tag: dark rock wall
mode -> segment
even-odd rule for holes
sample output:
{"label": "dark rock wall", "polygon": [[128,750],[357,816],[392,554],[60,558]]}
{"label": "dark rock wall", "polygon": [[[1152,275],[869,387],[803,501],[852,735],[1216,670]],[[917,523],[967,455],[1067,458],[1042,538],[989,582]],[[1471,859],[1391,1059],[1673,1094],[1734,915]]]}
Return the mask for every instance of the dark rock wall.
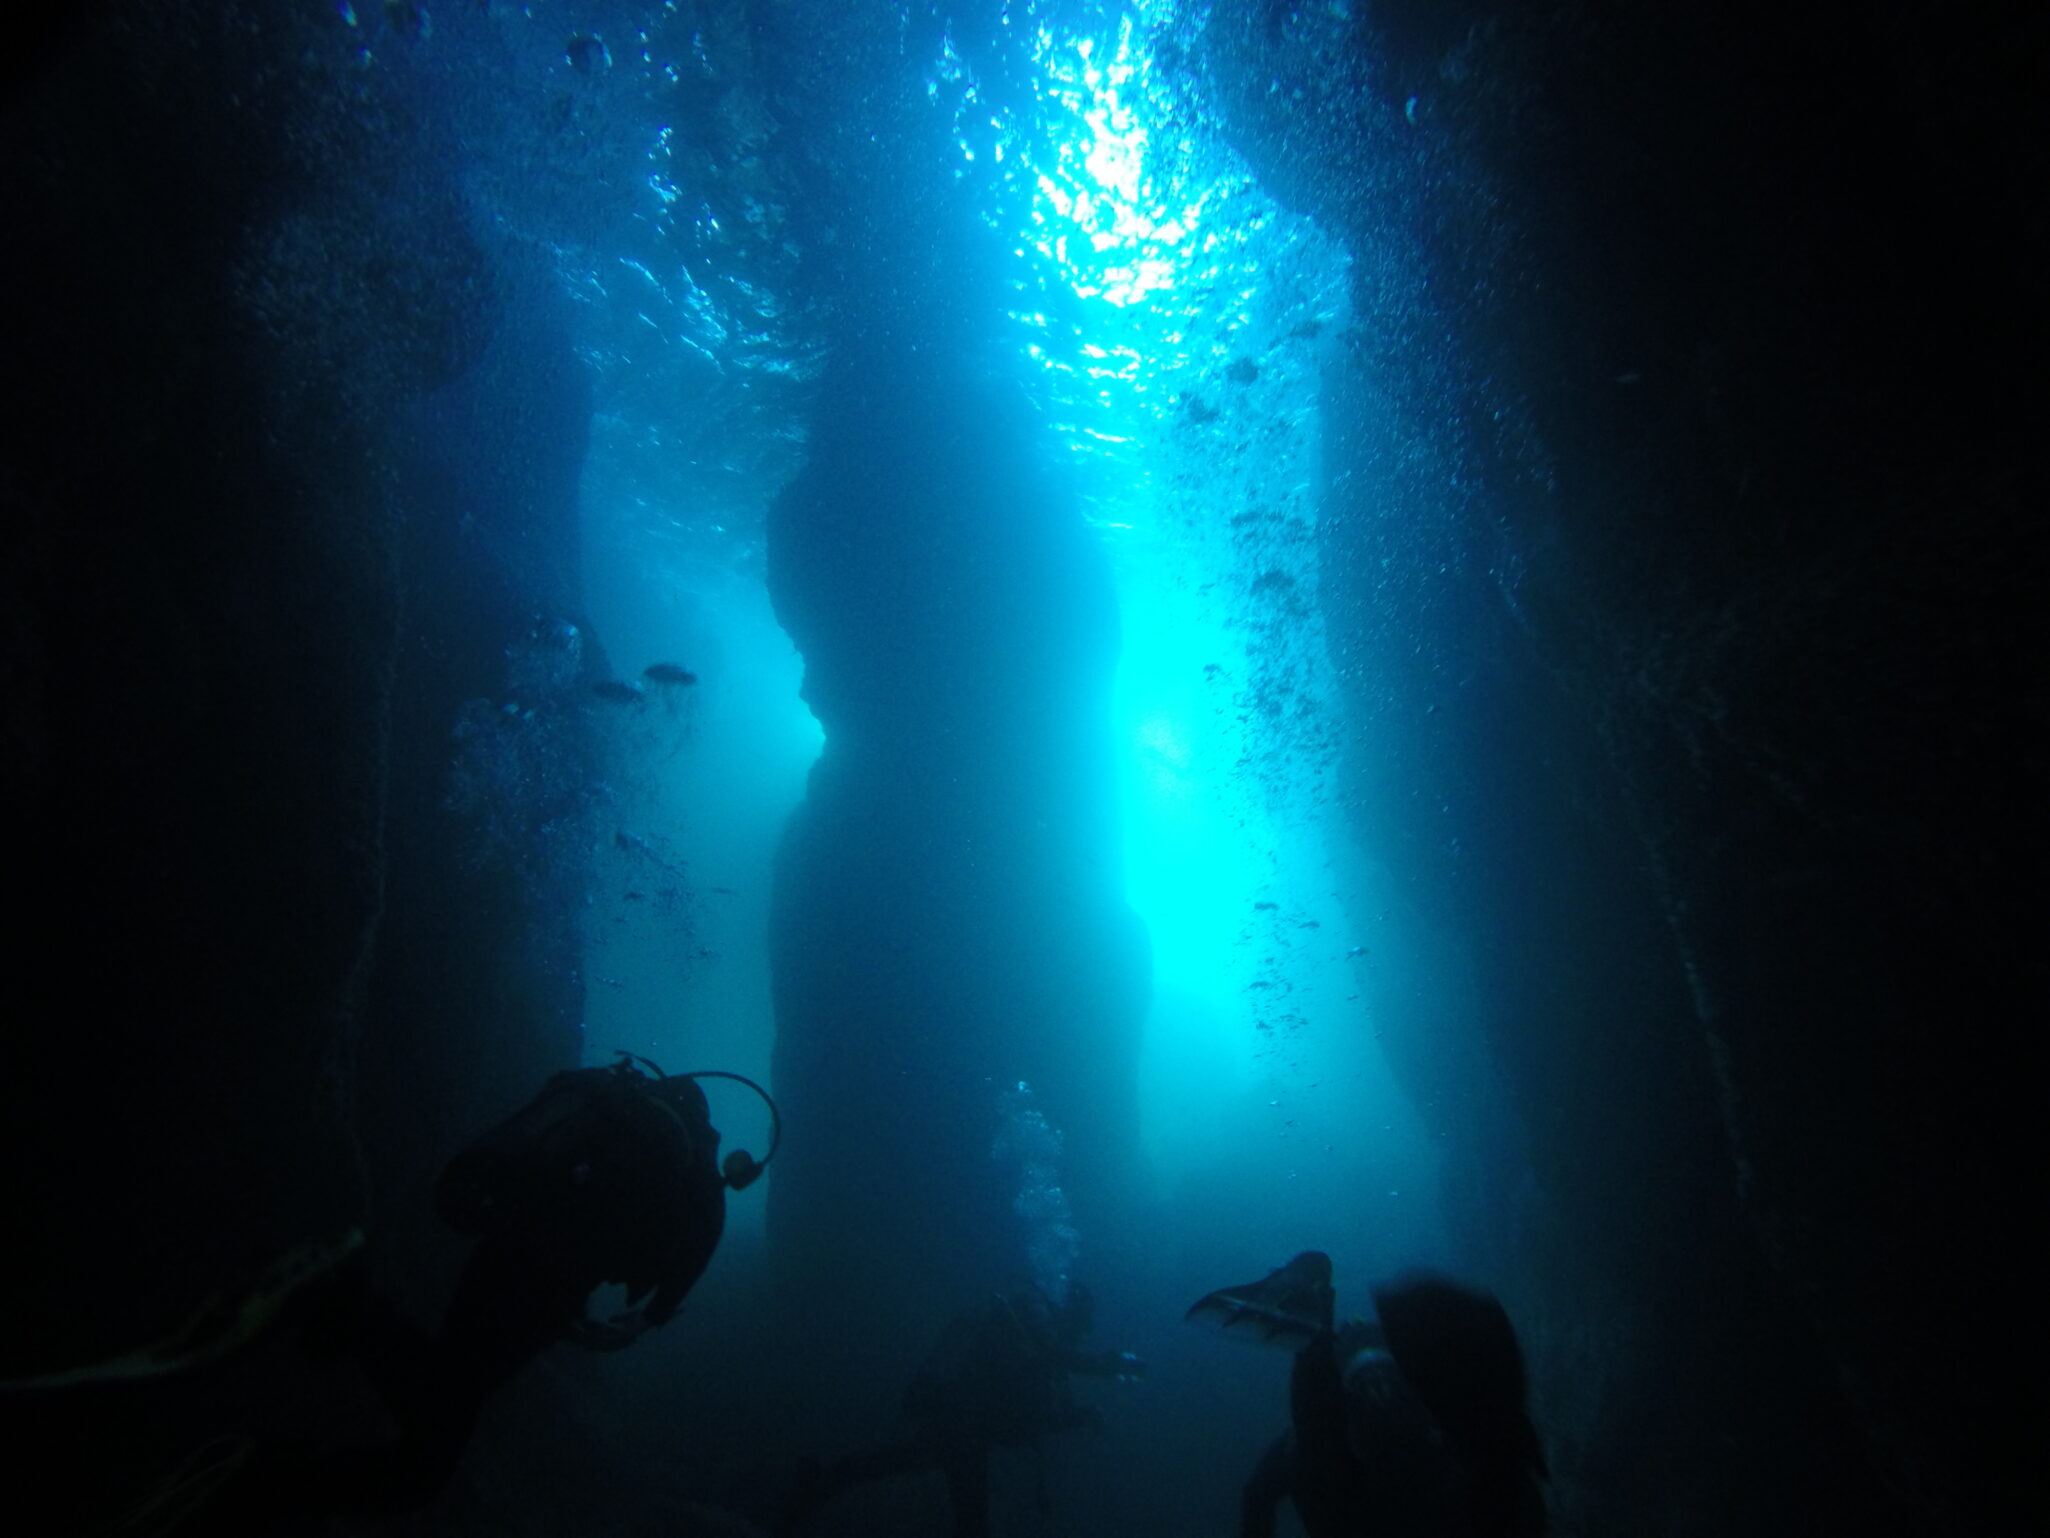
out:
{"label": "dark rock wall", "polygon": [[[2044,125],[2027,72],[2044,57],[2034,24],[1950,29],[1900,8],[1390,5],[1347,21],[1256,6],[1219,13],[1207,64],[1244,145],[1278,193],[1343,234],[1356,257],[1357,336],[1327,388],[1329,625],[1369,744],[1354,768],[1360,837],[1480,1005],[1472,1018],[1390,1009],[1379,1023],[1451,1152],[1448,1200],[1477,1257],[1521,1296],[1561,1457],[1561,1509],[1588,1531],[2017,1531],[2029,1506],[2027,1383],[2043,1361],[2025,1212],[2040,1196],[2020,1048],[2044,998],[2025,894],[2040,857],[2040,465],[2027,446],[2042,405],[2042,219],[2012,193],[2040,179]],[[1499,1074],[1507,1101],[1490,1127],[1444,1071],[1476,1054]]]}
{"label": "dark rock wall", "polygon": [[[60,1363],[156,1337],[216,1286],[313,1237],[339,1238],[361,1203],[332,1062],[354,1022],[381,897],[386,695],[397,613],[389,572],[398,509],[377,461],[376,381],[349,380],[317,291],[317,231],[337,219],[326,184],[358,170],[366,145],[321,117],[325,101],[291,104],[268,37],[247,13],[203,18],[171,7],[115,13],[9,106],[10,224],[33,235],[9,244],[8,562],[11,616],[9,804],[14,820],[9,1090],[21,1112],[23,1246],[50,1259],[30,1277],[59,1328],[32,1346]],[[342,284],[340,297],[405,341],[418,335],[415,318],[361,284]]]}
{"label": "dark rock wall", "polygon": [[[16,65],[3,125],[9,208],[4,290],[9,399],[1,450],[10,1004],[5,1023],[6,1226],[18,1257],[17,1309],[0,1354],[10,1377],[76,1369],[173,1336],[202,1304],[229,1321],[286,1256],[310,1257],[361,1228],[379,1245],[421,1211],[439,1153],[576,1052],[577,804],[554,807],[588,770],[584,713],[557,627],[575,593],[575,492],[589,398],[561,336],[501,325],[505,280],[471,234],[442,128],[399,73],[360,66],[318,8],[153,4],[96,7]],[[547,743],[484,754],[460,728],[518,694]],[[35,1401],[49,1435],[119,1454],[68,1419],[135,1410],[132,1399]],[[484,796],[458,796],[466,759],[498,764]],[[407,1252],[395,1260],[402,1289],[438,1263]]]}
{"label": "dark rock wall", "polygon": [[461,1248],[433,1217],[425,1183],[462,1141],[524,1102],[547,1071],[577,1061],[581,1050],[583,898],[603,804],[604,761],[593,682],[609,675],[598,638],[581,622],[579,488],[591,410],[591,383],[553,314],[546,282],[507,263],[502,319],[474,369],[409,408],[396,452],[405,516],[396,571],[400,616],[392,692],[392,755],[386,823],[403,835],[388,841],[385,912],[359,1069],[360,1120],[380,1130],[368,1152],[379,1191],[378,1230],[407,1249],[449,1257]]}

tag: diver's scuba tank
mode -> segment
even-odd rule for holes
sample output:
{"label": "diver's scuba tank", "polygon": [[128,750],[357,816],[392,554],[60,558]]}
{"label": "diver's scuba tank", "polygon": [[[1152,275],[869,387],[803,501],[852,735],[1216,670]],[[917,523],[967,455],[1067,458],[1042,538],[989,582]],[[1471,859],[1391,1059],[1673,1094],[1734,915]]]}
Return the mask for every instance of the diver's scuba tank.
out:
{"label": "diver's scuba tank", "polygon": [[585,1141],[592,1107],[591,1075],[606,1070],[582,1070],[554,1074],[531,1103],[456,1154],[442,1172],[435,1193],[437,1212],[448,1225],[465,1235],[482,1236],[498,1228],[510,1215],[530,1205],[539,1190],[574,1157],[576,1149]]}
{"label": "diver's scuba tank", "polygon": [[444,1170],[436,1190],[437,1212],[456,1231],[481,1237],[520,1213],[557,1198],[575,1179],[582,1160],[603,1129],[622,1114],[622,1097],[657,1107],[676,1119],[694,1144],[716,1149],[717,1137],[696,1080],[719,1077],[742,1083],[760,1096],[770,1111],[772,1135],[768,1153],[758,1161],[744,1149],[731,1150],[719,1167],[720,1180],[730,1189],[742,1190],[756,1182],[780,1146],[780,1115],[773,1099],[757,1082],[735,1072],[708,1069],[670,1076],[645,1057],[623,1051],[611,1067],[564,1071],[553,1076],[530,1104],[456,1155]]}

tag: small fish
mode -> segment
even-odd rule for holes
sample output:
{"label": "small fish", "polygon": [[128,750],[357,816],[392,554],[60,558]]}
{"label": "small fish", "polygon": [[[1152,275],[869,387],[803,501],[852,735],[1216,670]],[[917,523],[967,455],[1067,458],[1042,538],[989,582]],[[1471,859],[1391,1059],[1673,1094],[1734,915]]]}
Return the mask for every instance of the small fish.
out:
{"label": "small fish", "polygon": [[645,697],[642,686],[629,681],[614,679],[602,679],[591,685],[592,691],[599,698],[616,703],[638,703]]}
{"label": "small fish", "polygon": [[696,685],[697,675],[676,664],[667,662],[656,662],[645,668],[643,675],[650,683],[664,687],[680,688]]}

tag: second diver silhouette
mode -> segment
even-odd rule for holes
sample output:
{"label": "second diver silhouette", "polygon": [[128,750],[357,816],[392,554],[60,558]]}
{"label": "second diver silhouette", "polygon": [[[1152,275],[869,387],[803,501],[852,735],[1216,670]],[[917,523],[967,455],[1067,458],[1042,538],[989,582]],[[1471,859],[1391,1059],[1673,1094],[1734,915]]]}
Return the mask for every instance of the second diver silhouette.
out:
{"label": "second diver silhouette", "polygon": [[1417,1272],[1371,1290],[1376,1318],[1337,1323],[1331,1261],[1323,1252],[1307,1250],[1260,1281],[1212,1291],[1191,1307],[1187,1315],[1296,1351],[1290,1384],[1290,1427],[1272,1442],[1243,1488],[1240,1538],[1271,1538],[1281,1500],[1293,1503],[1310,1538],[1530,1538],[1544,1531],[1546,1464],[1527,1406],[1522,1354],[1506,1312],[1495,1298],[1446,1278]]}

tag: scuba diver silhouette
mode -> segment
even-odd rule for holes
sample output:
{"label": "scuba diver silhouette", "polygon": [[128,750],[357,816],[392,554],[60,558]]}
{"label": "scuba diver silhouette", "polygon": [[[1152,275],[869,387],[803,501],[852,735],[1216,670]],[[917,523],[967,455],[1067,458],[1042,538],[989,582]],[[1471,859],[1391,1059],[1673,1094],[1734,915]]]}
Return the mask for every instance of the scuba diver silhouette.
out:
{"label": "scuba diver silhouette", "polygon": [[[436,1334],[430,1337],[350,1269],[309,1305],[303,1328],[309,1352],[357,1361],[398,1423],[395,1439],[340,1455],[260,1448],[224,1496],[215,1531],[253,1533],[285,1511],[312,1509],[347,1515],[384,1514],[417,1508],[438,1493],[453,1475],[484,1406],[546,1346],[563,1339],[592,1350],[617,1350],[672,1317],[709,1264],[724,1231],[725,1193],[756,1181],[781,1140],[774,1102],[753,1080],[720,1070],[668,1075],[647,1059],[623,1052],[614,1066],[558,1072],[528,1106],[454,1156],[438,1182],[437,1209],[450,1226],[477,1238]],[[760,1093],[772,1116],[772,1147],[760,1162],[741,1149],[717,1159],[718,1135],[698,1079],[731,1078]],[[602,1320],[589,1316],[590,1295],[608,1284],[625,1288],[627,1311]]]}
{"label": "scuba diver silhouette", "polygon": [[1526,1407],[1525,1368],[1512,1326],[1496,1299],[1443,1278],[1415,1273],[1372,1291],[1377,1320],[1336,1326],[1329,1256],[1310,1250],[1259,1282],[1209,1293],[1189,1309],[1188,1317],[1253,1328],[1264,1341],[1297,1347],[1290,1385],[1291,1426],[1268,1449],[1243,1489],[1240,1538],[1272,1538],[1280,1500],[1291,1500],[1311,1538],[1531,1538],[1545,1529],[1545,1460]]}
{"label": "scuba diver silhouette", "polygon": [[[1057,1308],[1037,1286],[999,1296],[981,1308],[953,1319],[905,1391],[902,1411],[914,1428],[899,1440],[824,1464],[805,1462],[774,1531],[795,1534],[834,1495],[856,1484],[937,1470],[946,1481],[954,1538],[985,1538],[990,1531],[989,1498],[990,1453],[997,1448],[1035,1448],[1044,1435],[1098,1424],[1097,1412],[1074,1401],[1069,1380],[1075,1374],[1128,1381],[1143,1376],[1144,1364],[1130,1352],[1084,1352],[1080,1348],[1092,1324],[1092,1298],[1077,1284]],[[1039,1498],[1043,1509],[1048,1499],[1042,1482]]]}

